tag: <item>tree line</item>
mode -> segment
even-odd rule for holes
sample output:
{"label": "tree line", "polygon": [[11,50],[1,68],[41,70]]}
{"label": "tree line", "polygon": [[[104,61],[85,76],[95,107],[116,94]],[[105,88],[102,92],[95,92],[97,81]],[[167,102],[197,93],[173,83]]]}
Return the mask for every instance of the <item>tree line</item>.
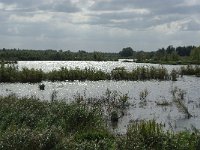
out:
{"label": "tree line", "polygon": [[40,61],[44,60],[45,61],[51,60],[55,61],[74,60],[80,61],[78,60],[89,61],[93,60],[96,61],[118,60],[118,54],[116,53],[112,53],[94,52],[88,52],[81,50],[80,50],[77,52],[73,52],[69,50],[65,51],[61,50],[38,50],[12,49],[8,49],[2,48],[4,49],[0,49],[0,60],[9,61]]}
{"label": "tree line", "polygon": [[136,51],[132,49],[134,48],[128,47],[124,48],[119,52],[112,53],[104,52],[96,52],[98,51],[91,52],[87,52],[83,50],[79,50],[78,52],[73,52],[69,50],[65,51],[66,50],[37,50],[13,49],[0,49],[0,60],[3,61],[26,61],[45,60],[43,61],[50,60],[57,61],[66,60],[70,60],[97,61],[115,61],[119,59],[127,58],[134,59],[138,62],[151,62],[158,63],[181,62],[188,62],[199,63],[200,61],[200,47],[192,46],[183,46],[175,47],[171,45],[170,45],[166,48],[161,48],[156,51],[147,52],[143,51]]}
{"label": "tree line", "polygon": [[200,64],[200,47],[192,46],[186,46],[180,47],[182,46],[176,47],[172,47],[174,46],[170,45],[166,48],[161,48],[156,51],[147,52],[141,51],[134,51],[131,47],[123,48],[122,51],[119,52],[119,55],[122,57],[128,58],[132,58],[137,60],[137,62],[146,62],[165,63],[193,63]]}

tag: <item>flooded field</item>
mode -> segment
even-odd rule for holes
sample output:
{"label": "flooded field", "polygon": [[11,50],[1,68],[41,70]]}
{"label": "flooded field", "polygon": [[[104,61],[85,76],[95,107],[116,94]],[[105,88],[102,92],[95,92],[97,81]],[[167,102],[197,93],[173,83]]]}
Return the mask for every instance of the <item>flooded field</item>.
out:
{"label": "flooded field", "polygon": [[[0,95],[5,96],[12,94],[15,94],[20,97],[28,96],[26,97],[34,96],[42,100],[50,100],[53,93],[56,99],[61,100],[59,99],[65,100],[68,102],[72,101],[77,94],[81,94],[87,98],[94,97],[100,97],[105,93],[107,89],[118,92],[124,94],[128,93],[129,101],[130,105],[126,112],[125,111],[125,116],[121,118],[116,131],[121,133],[125,133],[129,122],[137,120],[150,120],[154,119],[158,122],[165,124],[166,129],[171,129],[175,131],[190,129],[194,127],[200,129],[200,78],[193,76],[184,76],[178,78],[178,81],[159,81],[155,80],[145,81],[89,81],[81,82],[77,81],[71,82],[43,82],[45,86],[45,90],[38,89],[39,83],[35,84],[9,83],[0,83]],[[44,71],[48,71],[62,67],[73,68],[77,68],[84,69],[85,67],[98,69],[109,72],[116,67],[125,67],[128,71],[138,66],[151,66],[152,64],[142,64],[119,62],[73,62],[75,61],[67,62],[40,62],[34,61],[32,62],[19,62],[18,65],[19,69],[24,67],[41,69]],[[176,87],[184,92],[184,102],[192,116],[190,119],[187,119],[183,113],[179,111],[175,104],[171,102],[173,98],[171,91]],[[145,104],[141,103],[140,93],[146,90]],[[177,69],[181,66],[164,65],[170,72],[173,68]],[[168,103],[165,105],[159,105],[164,102]],[[154,64],[152,66],[159,66]]]}

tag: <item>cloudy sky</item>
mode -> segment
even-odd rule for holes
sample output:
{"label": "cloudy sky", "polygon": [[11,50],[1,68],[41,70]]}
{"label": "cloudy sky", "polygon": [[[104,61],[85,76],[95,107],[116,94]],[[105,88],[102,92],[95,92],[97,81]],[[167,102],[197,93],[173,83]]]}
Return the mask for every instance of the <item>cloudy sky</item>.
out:
{"label": "cloudy sky", "polygon": [[0,48],[7,48],[42,49],[59,49],[75,51],[81,50],[92,51],[118,52],[124,47],[130,46],[135,50],[152,51],[162,47],[166,47],[169,45],[179,46],[190,45],[200,45],[200,0],[0,0]]}

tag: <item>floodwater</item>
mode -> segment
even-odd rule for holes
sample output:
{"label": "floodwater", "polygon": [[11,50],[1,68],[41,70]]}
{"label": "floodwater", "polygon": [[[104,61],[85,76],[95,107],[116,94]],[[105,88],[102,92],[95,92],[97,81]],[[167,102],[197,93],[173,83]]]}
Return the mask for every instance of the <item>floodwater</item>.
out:
{"label": "floodwater", "polygon": [[[41,69],[45,72],[47,72],[53,70],[59,70],[61,67],[72,68],[72,69],[77,68],[83,69],[88,68],[93,68],[96,70],[101,70],[107,72],[112,72],[110,71],[117,67],[124,67],[125,69],[130,71],[131,70],[139,66],[147,66],[145,67],[151,66],[158,67],[161,65],[157,64],[139,63],[129,62],[111,61],[99,61],[101,62],[95,61],[19,61],[18,64],[18,68],[21,69],[25,67],[30,69],[33,68],[37,69]],[[180,68],[180,65],[162,65],[170,71],[174,68],[175,69]]]}
{"label": "floodwater", "polygon": [[[119,91],[117,92],[124,94],[128,93],[130,106],[123,118],[121,118],[117,129],[115,129],[116,132],[125,133],[129,122],[137,120],[151,120],[153,119],[160,123],[164,123],[167,129],[171,129],[177,131],[188,129],[189,130],[193,127],[200,129],[200,78],[193,76],[184,76],[178,78],[178,81],[159,81],[155,80],[145,81],[91,81],[80,82],[78,81],[70,82],[48,82],[44,81],[45,86],[45,90],[42,91],[38,89],[39,84],[8,83],[0,83],[0,95],[5,96],[11,94],[15,94],[20,97],[28,96],[26,97],[34,96],[42,100],[51,100],[52,93],[56,93],[56,99],[62,99],[68,102],[72,101],[74,97],[78,93],[87,97],[100,97],[105,93],[107,89]],[[128,71],[138,66],[150,66],[153,64],[142,64],[119,62],[95,62],[83,61],[79,62],[71,61],[60,62],[47,61],[49,62],[39,61],[27,62],[23,61],[18,63],[19,70],[23,67],[34,68],[41,69],[45,71],[49,71],[55,69],[59,69],[60,67],[75,68],[77,67],[83,70],[85,67],[90,68],[98,69],[109,72],[116,67],[125,67]],[[177,87],[185,92],[185,103],[193,117],[186,119],[183,113],[178,111],[178,108],[174,104],[167,106],[161,106],[157,105],[157,102],[167,101],[168,102],[172,102],[172,97],[171,90],[176,87]],[[141,101],[139,97],[140,92],[145,90],[145,89],[149,92],[146,98],[147,102],[146,105],[141,106],[140,103]],[[181,66],[164,65],[169,71],[174,68],[177,69]],[[160,66],[155,64],[152,66]]]}

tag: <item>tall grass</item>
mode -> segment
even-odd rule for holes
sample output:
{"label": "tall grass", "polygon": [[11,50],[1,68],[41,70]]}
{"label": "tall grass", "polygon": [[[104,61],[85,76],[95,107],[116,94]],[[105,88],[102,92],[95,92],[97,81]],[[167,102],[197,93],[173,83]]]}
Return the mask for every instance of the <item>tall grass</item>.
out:
{"label": "tall grass", "polygon": [[188,65],[184,67],[182,66],[180,70],[181,75],[195,75],[199,77],[200,77],[200,66],[199,65],[191,66],[193,65]]}
{"label": "tall grass", "polygon": [[168,72],[166,68],[162,67],[138,67],[132,70],[133,71],[128,71],[124,68],[117,68],[113,69],[110,73],[101,71],[102,70],[97,70],[89,68],[81,69],[78,68],[72,69],[65,68],[63,67],[58,70],[53,70],[49,72],[44,72],[40,69],[33,69],[24,68],[20,70],[13,64],[6,64],[6,65],[2,63],[0,67],[0,82],[18,82],[27,83],[25,82],[33,83],[40,82],[44,80],[51,81],[72,81],[76,80],[83,81],[88,80],[92,81],[107,80],[126,80],[130,81],[143,80],[149,80],[153,79],[158,80],[169,80],[171,75]]}
{"label": "tall grass", "polygon": [[173,150],[198,150],[200,142],[199,141],[200,136],[199,133],[180,132],[180,133],[167,132],[163,130],[163,126],[162,125],[157,123],[153,120],[154,121],[149,121],[135,122],[129,126],[127,133],[123,136],[120,136],[117,143],[117,148],[121,150]]}

